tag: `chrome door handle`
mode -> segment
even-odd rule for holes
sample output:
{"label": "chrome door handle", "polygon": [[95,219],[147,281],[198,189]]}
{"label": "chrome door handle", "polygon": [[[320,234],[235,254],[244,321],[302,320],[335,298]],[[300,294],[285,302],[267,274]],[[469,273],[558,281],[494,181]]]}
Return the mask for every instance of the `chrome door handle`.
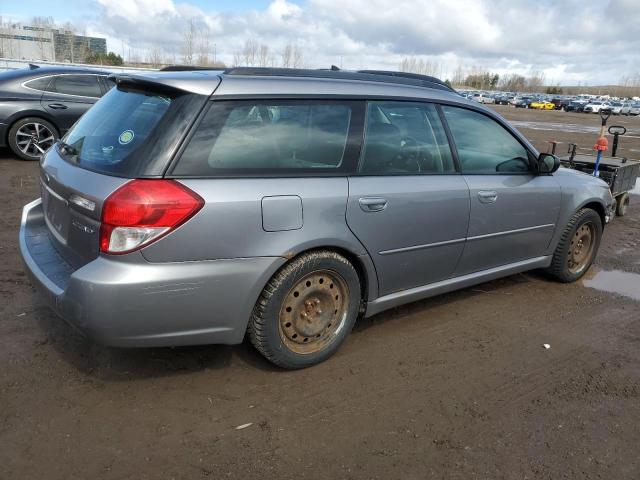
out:
{"label": "chrome door handle", "polygon": [[51,103],[53,104],[49,104],[48,106],[53,109],[65,109],[69,108],[65,105],[60,103]]}
{"label": "chrome door handle", "polygon": [[498,197],[498,196],[497,192],[493,191],[479,191],[477,195],[481,203],[495,203]]}
{"label": "chrome door handle", "polygon": [[385,209],[387,205],[387,200],[381,197],[363,197],[358,200],[361,209],[366,212],[376,212],[381,211]]}

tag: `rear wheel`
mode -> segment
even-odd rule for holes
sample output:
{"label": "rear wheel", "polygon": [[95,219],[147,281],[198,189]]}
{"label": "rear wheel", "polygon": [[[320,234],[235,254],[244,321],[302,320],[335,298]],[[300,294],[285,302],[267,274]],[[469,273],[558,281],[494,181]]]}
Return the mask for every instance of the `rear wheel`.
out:
{"label": "rear wheel", "polygon": [[599,215],[593,210],[586,208],[577,212],[571,219],[566,227],[554,253],[551,266],[546,271],[562,282],[574,282],[583,276],[592,264],[600,244],[602,233],[602,223]]}
{"label": "rear wheel", "polygon": [[284,368],[294,369],[308,367],[329,358],[339,347],[352,329],[358,314],[361,300],[360,282],[357,272],[347,259],[333,251],[317,251],[307,253],[295,259],[280,270],[269,282],[263,291],[254,309],[248,328],[248,335],[255,348],[271,362]]}
{"label": "rear wheel", "polygon": [[11,149],[20,159],[35,161],[40,159],[43,153],[55,143],[59,137],[57,130],[51,123],[43,119],[35,117],[21,119],[14,123],[9,131],[8,138],[8,142]]}

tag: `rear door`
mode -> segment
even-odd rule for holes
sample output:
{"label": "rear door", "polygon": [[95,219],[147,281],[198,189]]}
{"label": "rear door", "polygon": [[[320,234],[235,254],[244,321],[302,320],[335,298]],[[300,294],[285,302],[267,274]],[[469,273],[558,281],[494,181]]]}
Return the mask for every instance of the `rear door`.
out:
{"label": "rear door", "polygon": [[452,275],[461,256],[468,227],[469,209],[469,191],[464,179],[455,170],[452,153],[436,107],[432,104],[405,102],[370,102],[368,106],[365,139],[357,174],[349,178],[349,196],[347,208],[347,221],[349,226],[368,251],[376,267],[381,295],[423,285],[445,279]]}
{"label": "rear door", "polygon": [[462,258],[456,272],[458,276],[544,255],[555,230],[560,207],[561,193],[559,185],[553,176],[533,174],[530,165],[533,159],[523,144],[496,120],[479,112],[458,107],[444,106],[443,111],[454,140],[462,172],[470,190],[470,220],[467,240]]}
{"label": "rear door", "polygon": [[41,100],[42,105],[45,110],[56,118],[57,125],[63,135],[102,95],[102,89],[95,74],[63,74],[54,76]]}

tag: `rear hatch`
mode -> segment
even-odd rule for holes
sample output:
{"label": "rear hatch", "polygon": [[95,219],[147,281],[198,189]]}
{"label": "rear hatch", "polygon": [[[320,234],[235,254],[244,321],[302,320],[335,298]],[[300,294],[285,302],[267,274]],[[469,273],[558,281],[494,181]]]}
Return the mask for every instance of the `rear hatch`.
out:
{"label": "rear hatch", "polygon": [[161,178],[186,132],[204,106],[208,96],[184,91],[161,84],[128,79],[120,82],[81,118],[61,141],[46,153],[41,163],[41,193],[45,220],[54,245],[61,255],[76,269],[99,256],[100,223],[103,203],[113,192],[134,178]]}

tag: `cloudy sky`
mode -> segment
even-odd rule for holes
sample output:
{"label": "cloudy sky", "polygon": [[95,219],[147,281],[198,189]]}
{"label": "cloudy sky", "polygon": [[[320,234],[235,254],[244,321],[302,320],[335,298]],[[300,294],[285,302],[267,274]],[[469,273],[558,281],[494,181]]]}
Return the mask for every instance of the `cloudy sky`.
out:
{"label": "cloudy sky", "polygon": [[333,64],[342,64],[344,68],[374,68],[397,69],[402,57],[413,56],[441,65],[442,77],[451,76],[458,65],[468,68],[476,66],[501,73],[521,73],[544,72],[548,83],[577,84],[602,84],[619,82],[622,76],[640,74],[640,0],[247,0],[26,0],[0,0],[0,14],[6,18],[26,22],[34,15],[51,16],[59,23],[70,21],[89,33],[107,37],[109,49],[119,53],[145,55],[153,46],[160,47],[169,58],[180,58],[184,31],[190,18],[209,26],[219,59],[229,64],[233,63],[233,54],[241,48],[248,37],[267,45],[278,54],[288,42],[297,44],[303,52],[307,67],[327,67]]}

